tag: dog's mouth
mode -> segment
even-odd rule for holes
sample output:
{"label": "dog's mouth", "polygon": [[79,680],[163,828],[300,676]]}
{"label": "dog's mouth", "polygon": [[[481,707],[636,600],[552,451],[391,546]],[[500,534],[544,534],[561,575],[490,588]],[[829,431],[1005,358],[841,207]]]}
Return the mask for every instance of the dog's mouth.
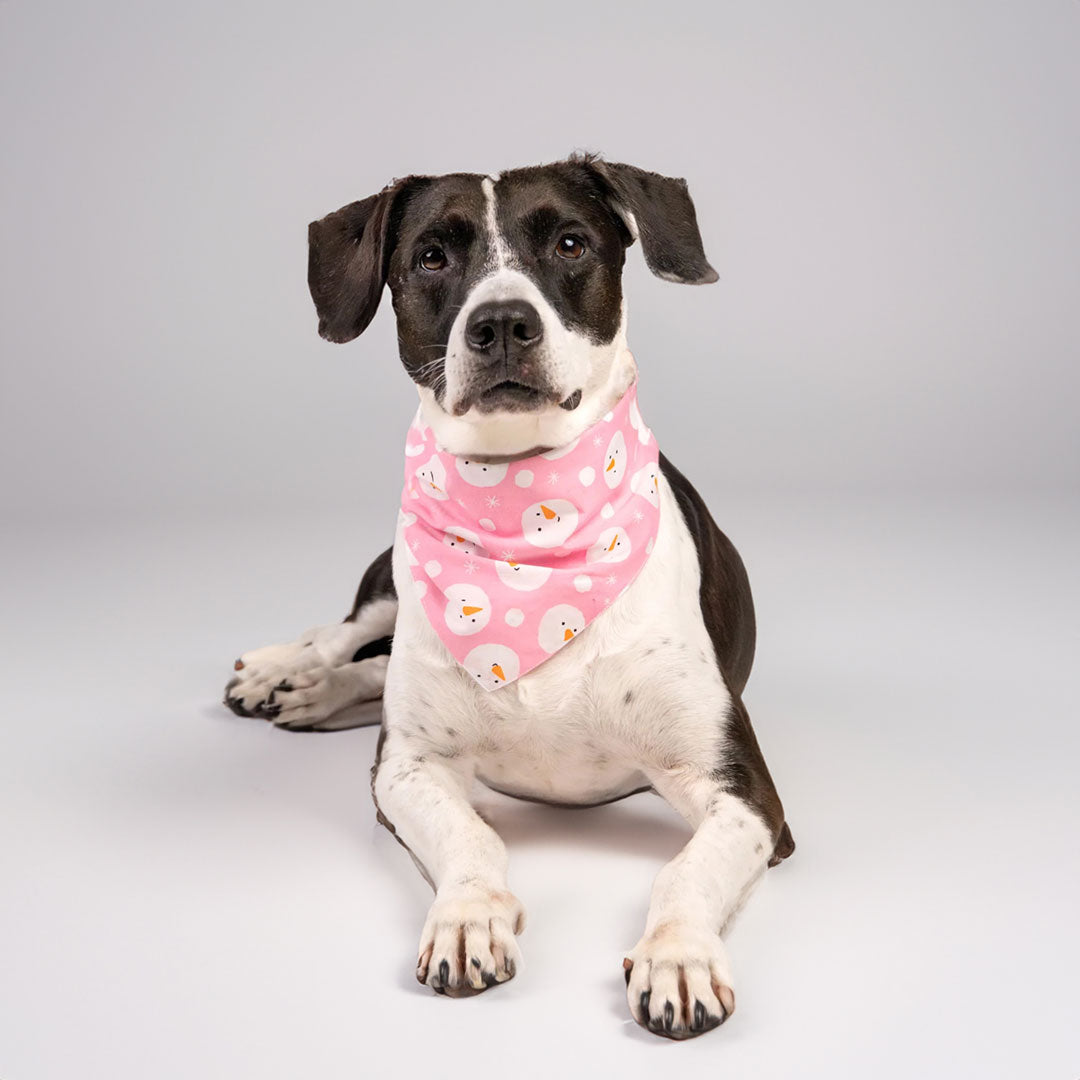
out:
{"label": "dog's mouth", "polygon": [[453,409],[454,415],[462,415],[474,406],[481,413],[489,414],[497,412],[520,413],[538,411],[548,406],[557,405],[568,411],[576,409],[582,398],[582,390],[576,390],[567,396],[543,380],[526,381],[519,372],[514,372],[519,377],[501,379],[481,389],[477,387],[457,402]]}
{"label": "dog's mouth", "polygon": [[548,395],[542,395],[539,388],[518,381],[507,379],[493,385],[482,392],[477,401],[477,406],[481,411],[488,412],[496,410],[523,411],[532,410],[548,400]]}

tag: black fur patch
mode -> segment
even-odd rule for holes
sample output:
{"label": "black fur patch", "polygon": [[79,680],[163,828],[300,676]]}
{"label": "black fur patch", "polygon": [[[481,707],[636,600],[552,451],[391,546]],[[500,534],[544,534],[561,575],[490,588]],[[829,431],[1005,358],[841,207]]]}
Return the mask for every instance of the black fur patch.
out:
{"label": "black fur patch", "polygon": [[382,637],[362,645],[352,657],[352,662],[358,662],[372,657],[390,654],[392,649],[393,635]]}
{"label": "black fur patch", "polygon": [[718,765],[713,776],[758,813],[771,831],[774,844],[772,865],[791,854],[795,845],[784,817],[783,807],[761,752],[741,695],[751,671],[755,647],[756,629],[750,585],[746,570],[734,546],[716,525],[699,493],[661,452],[659,459],[661,471],[672,489],[697,550],[701,574],[699,596],[703,617],[723,676],[732,697],[732,710],[727,722],[727,759]]}

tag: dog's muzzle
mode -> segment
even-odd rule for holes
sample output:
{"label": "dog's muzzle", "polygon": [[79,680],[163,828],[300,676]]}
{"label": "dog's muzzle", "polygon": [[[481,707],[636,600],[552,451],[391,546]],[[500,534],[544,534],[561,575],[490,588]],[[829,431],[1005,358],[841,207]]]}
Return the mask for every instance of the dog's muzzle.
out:
{"label": "dog's muzzle", "polygon": [[472,372],[468,387],[453,411],[460,416],[474,405],[482,412],[505,411],[515,412],[528,411],[561,401],[559,390],[550,381],[545,371],[546,357],[542,320],[535,307],[525,300],[501,300],[481,304],[469,315],[464,334]]}

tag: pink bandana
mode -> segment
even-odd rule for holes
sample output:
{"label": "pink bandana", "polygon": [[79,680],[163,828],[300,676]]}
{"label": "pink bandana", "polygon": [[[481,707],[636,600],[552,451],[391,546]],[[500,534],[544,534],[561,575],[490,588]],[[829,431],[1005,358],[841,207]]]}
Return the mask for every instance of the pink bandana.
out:
{"label": "pink bandana", "polygon": [[628,586],[652,552],[659,521],[659,450],[636,405],[636,385],[631,386],[613,409],[574,442],[548,452],[507,463],[483,463],[450,454],[437,446],[432,432],[417,414],[407,436],[402,522],[414,584],[431,625],[456,660],[489,692],[520,677],[565,646]]}

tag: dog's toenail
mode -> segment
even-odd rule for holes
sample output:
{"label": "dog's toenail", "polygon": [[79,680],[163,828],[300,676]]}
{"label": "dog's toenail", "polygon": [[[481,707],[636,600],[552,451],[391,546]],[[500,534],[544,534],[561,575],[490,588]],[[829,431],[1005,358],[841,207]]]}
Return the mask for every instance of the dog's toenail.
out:
{"label": "dog's toenail", "polygon": [[702,1002],[698,1001],[694,1007],[694,1019],[693,1021],[695,1029],[699,1029],[704,1026],[706,1017],[706,1011]]}
{"label": "dog's toenail", "polygon": [[449,982],[449,968],[448,961],[444,959],[445,960],[440,961],[439,970],[439,977],[440,981],[445,987]]}
{"label": "dog's toenail", "polygon": [[674,1016],[674,1007],[671,1001],[665,1002],[664,1011],[664,1026],[666,1031],[670,1032],[673,1028]]}

